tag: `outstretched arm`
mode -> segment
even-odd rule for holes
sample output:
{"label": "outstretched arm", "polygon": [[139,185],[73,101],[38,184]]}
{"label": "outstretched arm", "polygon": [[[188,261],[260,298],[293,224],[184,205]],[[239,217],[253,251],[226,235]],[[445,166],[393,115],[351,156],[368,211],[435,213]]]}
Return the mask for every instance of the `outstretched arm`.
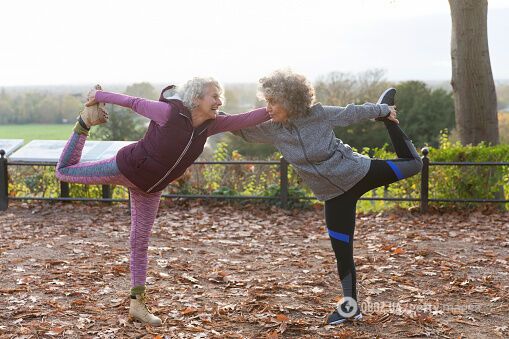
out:
{"label": "outstretched arm", "polygon": [[262,123],[255,126],[238,130],[232,131],[232,133],[243,138],[245,141],[249,142],[269,144],[274,144],[274,138],[277,132],[275,128],[276,128],[272,121],[267,121]]}
{"label": "outstretched arm", "polygon": [[164,125],[168,120],[171,114],[171,106],[167,103],[121,94],[117,93],[102,91],[95,91],[94,102],[109,103],[132,109],[135,112],[154,121],[160,125]]}
{"label": "outstretched arm", "polygon": [[218,114],[214,122],[208,129],[208,136],[223,132],[230,131],[239,130],[245,128],[251,127],[257,125],[270,119],[270,117],[266,109],[267,108],[261,108],[248,112],[234,115],[222,114]]}
{"label": "outstretched arm", "polygon": [[368,119],[372,119],[387,116],[390,112],[389,106],[385,104],[378,104],[366,103],[362,105],[349,104],[345,107],[333,106],[323,106],[326,114],[329,120],[333,126],[346,126]]}

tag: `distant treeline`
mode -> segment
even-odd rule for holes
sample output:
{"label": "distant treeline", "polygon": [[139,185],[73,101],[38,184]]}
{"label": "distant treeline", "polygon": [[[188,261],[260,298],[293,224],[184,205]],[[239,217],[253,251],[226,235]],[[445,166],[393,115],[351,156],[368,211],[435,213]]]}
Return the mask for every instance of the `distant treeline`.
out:
{"label": "distant treeline", "polygon": [[71,94],[57,94],[38,92],[27,92],[12,96],[8,95],[4,88],[0,92],[0,124],[16,124],[39,123],[66,123],[76,116],[82,104],[79,97]]}
{"label": "distant treeline", "polygon": [[[397,100],[398,118],[403,128],[411,137],[416,145],[420,146],[426,144],[438,146],[440,131],[446,129],[450,131],[454,128],[454,106],[451,92],[441,88],[430,88],[424,82],[416,81],[408,81],[397,83],[392,83],[385,80],[383,71],[377,70],[371,70],[366,72],[355,74],[336,72],[329,73],[315,81],[316,100],[322,104],[344,106],[349,103],[362,104],[366,102],[375,102],[386,87],[397,87]],[[345,127],[335,128],[336,136],[346,143],[360,151],[365,147],[372,148],[381,147],[390,140],[383,124],[364,122]],[[226,133],[223,140],[243,154],[253,157],[264,157],[275,151],[272,147],[260,144],[259,145],[246,143],[241,138]]]}
{"label": "distant treeline", "polygon": [[[54,87],[30,86],[32,87],[0,88],[0,124],[24,124],[35,123],[54,124],[67,123],[74,120],[83,106],[89,87],[81,86],[62,86]],[[226,102],[223,109],[235,113],[252,107],[256,102],[256,83],[248,84],[227,84],[225,88]],[[109,91],[118,92],[157,100],[160,89],[165,86],[159,84],[157,88],[146,82],[132,84],[128,86],[109,86],[105,89]]]}
{"label": "distant treeline", "polygon": [[[402,127],[418,146],[426,144],[437,145],[441,129],[446,129],[450,131],[454,129],[454,109],[452,96],[446,83],[429,85],[420,81],[390,82],[384,79],[384,72],[379,70],[371,70],[356,74],[332,72],[319,78],[314,82],[317,101],[329,105],[338,105],[343,106],[349,103],[373,102],[383,90],[389,86],[398,88],[397,101],[399,117]],[[81,86],[49,88],[45,91],[42,87],[32,88],[0,89],[0,124],[53,123],[68,123],[74,121],[83,105],[88,88]],[[110,122],[95,129],[92,134],[96,139],[111,140],[136,140],[142,136],[148,121],[124,108],[109,106]],[[389,140],[382,124],[361,123],[336,130],[336,134],[345,142],[359,149],[366,147],[380,147]],[[264,105],[256,96],[256,83],[249,84],[225,84],[226,103],[222,108],[225,112],[234,114]],[[219,139],[225,141],[243,154],[258,157],[267,156],[275,151],[272,147],[245,143],[241,139],[230,134],[225,134]],[[125,87],[119,86],[106,86],[106,90],[157,100],[162,84],[156,88],[148,82],[142,82]],[[500,109],[509,107],[509,84],[501,83],[496,86]]]}

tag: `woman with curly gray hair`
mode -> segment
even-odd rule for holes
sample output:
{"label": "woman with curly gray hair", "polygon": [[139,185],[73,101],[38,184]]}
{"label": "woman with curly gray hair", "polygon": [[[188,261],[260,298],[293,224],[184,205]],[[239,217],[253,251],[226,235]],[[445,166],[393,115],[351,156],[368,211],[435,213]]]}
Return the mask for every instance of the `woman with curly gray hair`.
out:
{"label": "woman with curly gray hair", "polygon": [[[123,185],[129,189],[131,206],[130,259],[131,287],[129,315],[137,320],[154,325],[161,325],[161,320],[147,309],[145,298],[145,288],[148,257],[147,252],[151,230],[155,220],[162,191],[169,183],[180,177],[202,152],[207,138],[217,133],[250,127],[270,119],[265,108],[230,116],[217,114],[222,102],[223,87],[213,78],[193,78],[180,87],[168,86],[161,94],[159,101],[155,101],[104,91],[98,86],[89,92],[88,101],[80,115],[73,132],[62,153],[56,168],[56,176],[59,180],[73,183]],[[105,160],[89,162],[80,162],[81,154],[91,126],[107,122],[108,116],[104,108],[105,102],[126,107],[151,120],[147,131],[142,139],[119,150],[115,156]]]}
{"label": "woman with curly gray hair", "polygon": [[[374,188],[386,185],[418,173],[422,167],[422,161],[411,141],[398,126],[397,114],[394,104],[396,89],[390,88],[383,93],[376,104],[368,103],[361,105],[350,104],[345,107],[325,106],[314,102],[314,89],[305,77],[287,70],[280,70],[260,79],[259,96],[266,100],[268,112],[272,120],[250,128],[243,129],[234,133],[242,136],[247,141],[272,144],[294,168],[318,199],[324,201],[325,219],[328,232],[335,255],[344,298],[327,318],[327,324],[338,324],[348,320],[360,320],[362,315],[357,302],[355,267],[353,257],[353,244],[357,201],[365,193]],[[368,119],[383,121],[399,158],[392,160],[371,159],[355,152],[335,135],[333,128],[337,126],[345,126]]]}

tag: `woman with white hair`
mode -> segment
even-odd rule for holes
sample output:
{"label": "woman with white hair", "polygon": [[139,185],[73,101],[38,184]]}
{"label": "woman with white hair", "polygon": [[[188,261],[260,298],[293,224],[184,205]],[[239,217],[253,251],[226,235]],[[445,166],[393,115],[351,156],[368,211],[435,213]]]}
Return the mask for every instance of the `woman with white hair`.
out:
{"label": "woman with white hair", "polygon": [[[202,152],[207,138],[214,134],[253,126],[269,119],[267,111],[263,108],[236,115],[218,115],[218,110],[222,103],[223,88],[214,78],[193,78],[180,87],[170,86],[162,91],[159,101],[155,101],[104,91],[98,86],[89,92],[88,101],[80,115],[73,132],[62,153],[56,168],[56,177],[61,181],[74,183],[122,185],[129,189],[131,206],[130,255],[131,291],[129,315],[137,320],[157,326],[161,324],[161,319],[152,314],[146,306],[145,289],[148,255],[148,246],[151,230],[155,220],[162,190],[171,182],[180,177]],[[91,127],[107,122],[108,115],[104,108],[106,102],[126,107],[151,120],[147,131],[142,139],[119,150],[115,156],[106,160],[87,162],[80,162],[82,150]]]}

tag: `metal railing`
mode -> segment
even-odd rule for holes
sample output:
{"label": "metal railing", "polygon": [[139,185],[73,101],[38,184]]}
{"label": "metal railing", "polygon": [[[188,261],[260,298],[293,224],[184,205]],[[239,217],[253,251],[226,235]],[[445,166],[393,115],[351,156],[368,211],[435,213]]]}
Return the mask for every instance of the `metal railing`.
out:
{"label": "metal railing", "polygon": [[[429,170],[431,166],[509,166],[509,162],[430,162],[427,148],[423,148],[422,153],[423,167],[421,175],[421,189],[419,198],[383,197],[365,197],[360,200],[370,200],[419,202],[421,212],[427,212],[430,202],[487,203],[509,203],[509,200],[503,199],[451,199],[429,198]],[[217,195],[206,195],[163,194],[163,197],[170,198],[185,198],[192,199],[196,198],[209,199],[253,199],[279,201],[282,207],[286,208],[291,200],[311,200],[316,198],[312,196],[304,197],[293,197],[289,195],[288,172],[288,163],[283,157],[278,161],[222,161],[218,162],[204,161],[198,161],[193,164],[198,165],[264,165],[279,166],[280,184],[280,195],[272,196]],[[29,196],[21,197],[10,197],[8,194],[8,166],[55,166],[57,163],[39,162],[10,162],[4,157],[5,152],[0,149],[0,211],[7,210],[9,200],[39,200],[62,201],[90,201],[113,202],[128,202],[128,199],[112,199],[110,186],[106,185],[102,185],[102,198],[78,198],[69,196],[69,187],[68,183],[60,182],[60,196],[55,198],[51,197],[33,197]]]}
{"label": "metal railing", "polygon": [[448,202],[471,203],[509,203],[509,200],[505,199],[486,199],[482,198],[478,199],[456,199],[434,198],[429,198],[429,170],[430,166],[509,166],[509,162],[430,162],[430,160],[427,156],[429,152],[428,148],[424,147],[421,151],[423,155],[422,159],[423,161],[423,166],[421,175],[420,212],[427,212],[429,206],[429,202]]}

